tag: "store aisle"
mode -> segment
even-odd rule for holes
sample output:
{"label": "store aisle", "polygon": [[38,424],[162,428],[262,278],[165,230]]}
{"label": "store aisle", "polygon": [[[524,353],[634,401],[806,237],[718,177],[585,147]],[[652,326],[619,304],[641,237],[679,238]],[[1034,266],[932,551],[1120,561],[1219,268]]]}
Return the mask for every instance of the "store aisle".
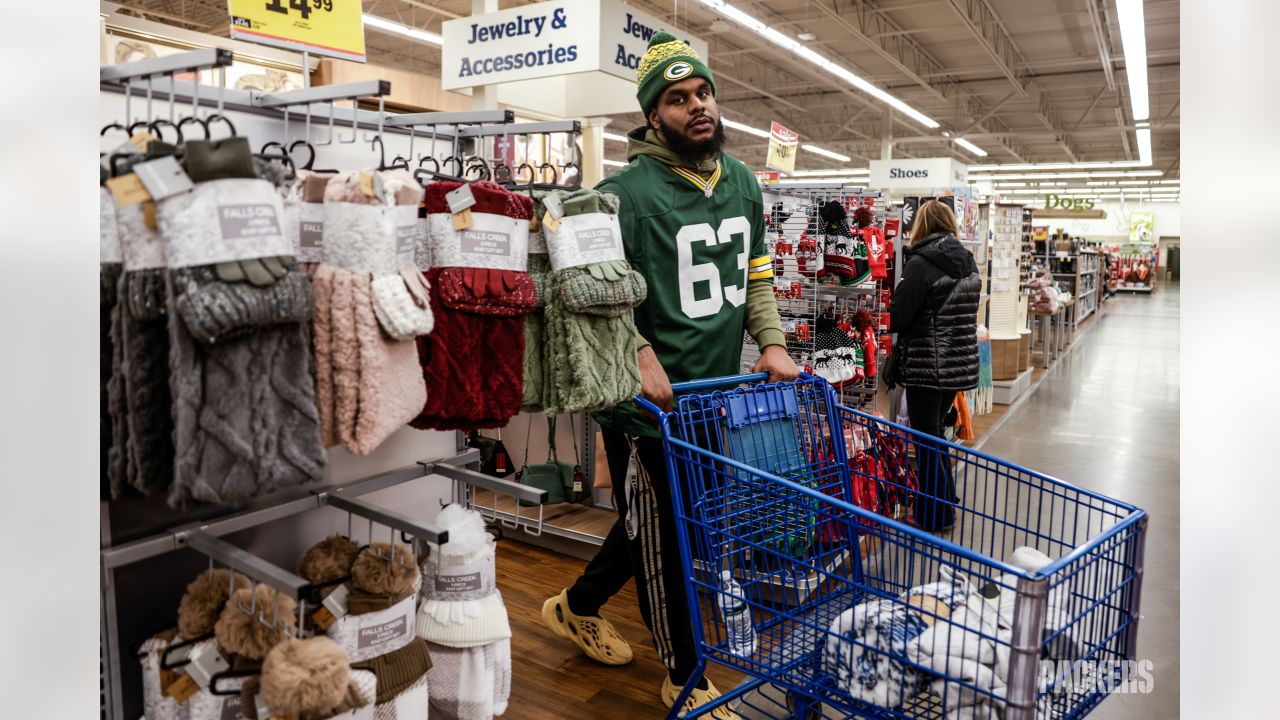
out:
{"label": "store aisle", "polygon": [[1109,301],[1106,312],[1060,362],[1035,392],[979,447],[982,451],[1145,508],[1150,515],[1138,656],[1154,661],[1153,691],[1147,695],[1116,695],[1106,700],[1090,718],[1136,720],[1177,718],[1179,697],[1179,431],[1180,393],[1178,285],[1166,283],[1151,296],[1121,294]]}

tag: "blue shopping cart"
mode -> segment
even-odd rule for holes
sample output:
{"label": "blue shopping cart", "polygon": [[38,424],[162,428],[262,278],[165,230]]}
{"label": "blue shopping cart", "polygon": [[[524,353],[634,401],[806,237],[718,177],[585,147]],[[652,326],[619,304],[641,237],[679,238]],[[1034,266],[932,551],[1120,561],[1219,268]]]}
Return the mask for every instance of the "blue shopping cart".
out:
{"label": "blue shopping cart", "polygon": [[[683,694],[668,718],[703,716],[727,704],[746,714],[764,690],[784,693],[786,710],[754,717],[1038,720],[1084,717],[1130,674],[1135,657],[1147,515],[1138,508],[838,404],[833,388],[808,374],[795,382],[764,384],[765,373],[680,383],[674,412],[665,413],[641,398],[636,402],[660,417],[698,655],[697,677],[712,662],[747,674],[749,680],[716,700],[683,714]],[[721,604],[747,608],[756,640],[745,649],[721,617]],[[918,524],[950,521],[940,534],[923,531]],[[1031,555],[1045,560],[1033,570],[1017,560]]]}

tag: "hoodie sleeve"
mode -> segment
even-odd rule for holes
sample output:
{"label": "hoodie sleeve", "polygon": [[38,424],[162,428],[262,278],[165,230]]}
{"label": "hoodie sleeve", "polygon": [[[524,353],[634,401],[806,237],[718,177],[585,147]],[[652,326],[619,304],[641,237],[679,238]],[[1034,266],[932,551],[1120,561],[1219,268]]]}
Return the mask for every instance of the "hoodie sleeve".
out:
{"label": "hoodie sleeve", "polygon": [[927,279],[922,263],[908,261],[904,266],[902,279],[894,290],[889,306],[890,320],[889,333],[902,333],[912,326],[925,302],[928,295]]}

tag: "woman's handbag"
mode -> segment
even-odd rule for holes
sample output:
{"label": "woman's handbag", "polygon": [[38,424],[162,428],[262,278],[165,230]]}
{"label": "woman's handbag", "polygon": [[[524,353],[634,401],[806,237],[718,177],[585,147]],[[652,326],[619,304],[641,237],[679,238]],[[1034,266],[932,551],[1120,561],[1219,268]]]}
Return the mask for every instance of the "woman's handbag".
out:
{"label": "woman's handbag", "polygon": [[[548,416],[548,441],[550,448],[550,462],[530,465],[528,461],[528,432],[526,436],[526,446],[524,462],[522,468],[516,476],[516,481],[525,485],[546,491],[547,499],[543,504],[547,505],[564,503],[586,504],[592,497],[592,493],[586,482],[586,475],[578,461],[578,448],[575,434],[575,463],[559,462],[556,446],[556,416]],[[519,505],[527,507],[535,506],[540,503],[521,500]]]}
{"label": "woman's handbag", "polygon": [[892,347],[882,366],[879,370],[880,378],[889,389],[895,388],[901,381],[902,363],[905,358],[906,346],[900,338]]}

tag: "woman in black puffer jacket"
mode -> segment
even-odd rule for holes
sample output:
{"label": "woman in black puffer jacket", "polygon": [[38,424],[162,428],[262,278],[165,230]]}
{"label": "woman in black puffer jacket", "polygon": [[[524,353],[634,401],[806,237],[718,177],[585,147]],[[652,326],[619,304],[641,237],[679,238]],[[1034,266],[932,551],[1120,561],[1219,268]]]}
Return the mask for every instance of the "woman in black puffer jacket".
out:
{"label": "woman in black puffer jacket", "polygon": [[[974,389],[978,383],[979,367],[976,322],[982,284],[973,255],[957,239],[958,229],[952,209],[933,200],[920,206],[911,233],[912,240],[901,281],[894,292],[890,306],[890,333],[897,333],[894,381],[905,386],[910,426],[921,433],[942,437],[944,419],[958,391]],[[957,499],[949,455],[941,447],[922,443],[917,449],[920,491],[913,510],[918,527],[933,533],[953,524]]]}

